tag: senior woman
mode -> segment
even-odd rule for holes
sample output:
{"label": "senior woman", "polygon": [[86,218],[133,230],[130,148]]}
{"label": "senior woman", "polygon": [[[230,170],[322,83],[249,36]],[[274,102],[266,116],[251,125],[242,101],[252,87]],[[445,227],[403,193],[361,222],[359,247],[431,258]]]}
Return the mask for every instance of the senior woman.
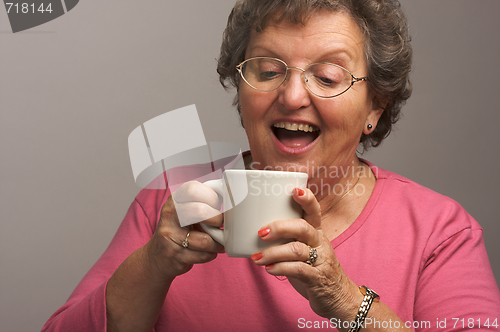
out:
{"label": "senior woman", "polygon": [[[479,225],[454,201],[358,158],[356,152],[359,147],[377,146],[387,136],[411,90],[408,77],[411,64],[411,51],[406,23],[398,2],[386,0],[261,1],[243,0],[236,4],[229,18],[221,50],[218,69],[223,86],[228,80],[238,89],[235,101],[250,144],[250,152],[245,157],[249,168],[308,171],[308,188],[294,188],[293,198],[303,209],[303,219],[277,220],[262,228],[258,234],[265,242],[285,237],[293,241],[254,253],[251,259],[228,258],[223,252],[223,248],[197,227],[188,230],[179,226],[179,209],[195,218],[218,209],[218,195],[200,182],[186,182],[172,196],[169,190],[143,190],[133,203],[109,248],[84,278],[64,306],[53,315],[44,327],[45,331],[289,331],[305,328],[348,331],[367,330],[467,330],[486,327],[497,328],[500,314],[500,295],[489,265]],[[223,217],[219,214],[202,222],[215,226],[223,224]],[[320,169],[345,171],[333,174]]]}

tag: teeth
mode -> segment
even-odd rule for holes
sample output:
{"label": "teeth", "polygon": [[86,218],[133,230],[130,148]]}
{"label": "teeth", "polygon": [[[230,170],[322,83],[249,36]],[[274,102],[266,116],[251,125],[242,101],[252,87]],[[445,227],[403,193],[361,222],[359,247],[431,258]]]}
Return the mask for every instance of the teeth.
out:
{"label": "teeth", "polygon": [[299,130],[302,131],[307,132],[311,132],[319,130],[320,129],[315,126],[302,123],[281,122],[277,122],[279,123],[274,124],[274,127],[279,128],[284,128],[288,130],[295,131]]}

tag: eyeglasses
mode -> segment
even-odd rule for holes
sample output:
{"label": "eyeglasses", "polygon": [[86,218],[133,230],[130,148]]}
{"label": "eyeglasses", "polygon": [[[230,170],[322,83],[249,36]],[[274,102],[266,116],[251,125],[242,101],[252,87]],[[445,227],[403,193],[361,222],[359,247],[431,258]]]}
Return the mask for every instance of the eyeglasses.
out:
{"label": "eyeglasses", "polygon": [[254,57],[246,60],[239,64],[236,68],[245,82],[251,87],[257,90],[267,92],[272,91],[281,86],[286,79],[289,69],[296,69],[302,72],[301,75],[308,90],[318,97],[325,98],[332,98],[342,94],[351,88],[354,83],[361,81],[366,81],[367,77],[358,78],[353,75],[346,69],[340,66],[330,63],[314,63],[309,65],[304,69],[297,67],[290,67],[283,61],[277,58],[263,57]]}

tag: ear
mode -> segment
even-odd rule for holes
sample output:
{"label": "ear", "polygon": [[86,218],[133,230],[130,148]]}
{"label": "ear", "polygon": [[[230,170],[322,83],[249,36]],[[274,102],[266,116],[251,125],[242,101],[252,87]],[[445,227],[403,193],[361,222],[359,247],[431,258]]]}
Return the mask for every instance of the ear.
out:
{"label": "ear", "polygon": [[373,97],[371,103],[371,108],[367,116],[363,130],[364,135],[368,135],[374,131],[381,116],[384,111],[384,109],[381,105],[380,101],[375,97]]}

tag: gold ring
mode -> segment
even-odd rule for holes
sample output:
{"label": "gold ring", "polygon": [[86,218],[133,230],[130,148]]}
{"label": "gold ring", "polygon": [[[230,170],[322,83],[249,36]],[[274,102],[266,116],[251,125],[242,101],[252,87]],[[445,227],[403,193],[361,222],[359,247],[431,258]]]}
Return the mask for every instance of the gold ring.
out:
{"label": "gold ring", "polygon": [[316,249],[311,247],[312,246],[308,246],[309,248],[309,258],[305,263],[309,265],[313,266],[317,259],[318,255],[317,256],[317,251]]}
{"label": "gold ring", "polygon": [[184,248],[188,248],[189,244],[188,238],[190,234],[189,231],[188,232],[185,239],[182,243],[182,245]]}

